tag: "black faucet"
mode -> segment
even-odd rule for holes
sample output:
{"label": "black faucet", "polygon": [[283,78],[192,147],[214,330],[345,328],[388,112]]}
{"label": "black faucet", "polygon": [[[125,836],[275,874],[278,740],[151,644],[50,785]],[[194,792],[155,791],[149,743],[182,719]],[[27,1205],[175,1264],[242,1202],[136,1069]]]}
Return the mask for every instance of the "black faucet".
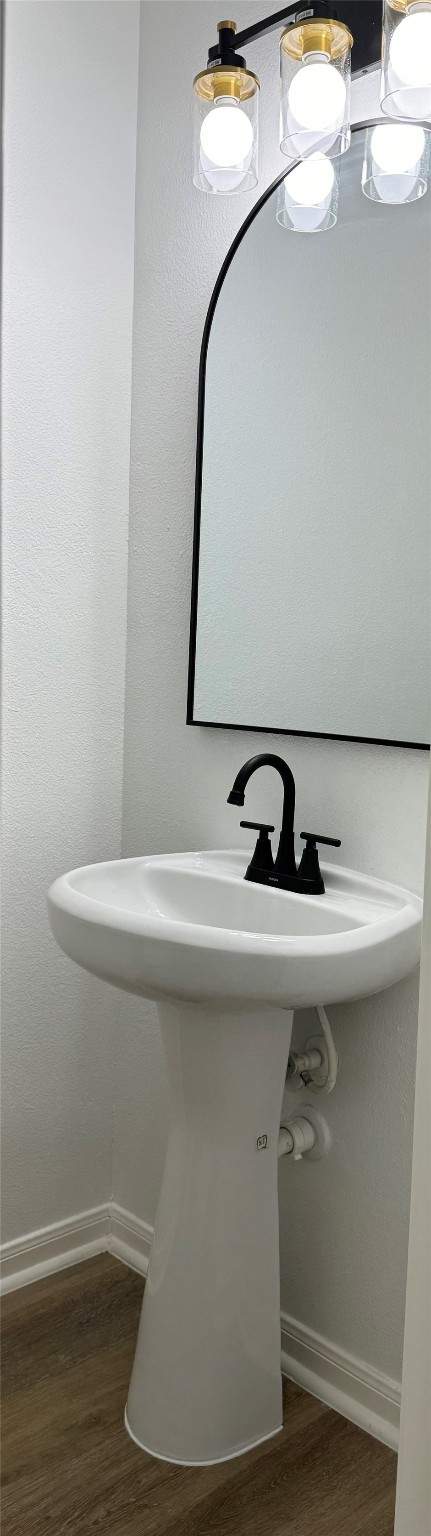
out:
{"label": "black faucet", "polygon": [[245,790],[250,778],[257,769],[264,766],[273,766],[278,772],[283,782],[284,790],[282,825],[279,845],[274,867],[276,873],[294,877],[297,873],[294,845],[295,782],[289,766],[277,755],[261,753],[249,759],[240,770],[228,798],[228,803],[244,806]]}
{"label": "black faucet", "polygon": [[306,845],[298,870],[296,865],[294,838],[295,783],[292,772],[284,760],[277,755],[262,753],[251,758],[243,766],[237,775],[227,802],[243,807],[246,787],[251,776],[259,767],[272,766],[277,770],[283,782],[284,792],[281,834],[277,854],[274,863],[269,835],[275,828],[263,823],[241,822],[241,826],[257,830],[259,834],[254,855],[246,872],[245,879],[258,883],[307,894],[323,894],[325,889],[316,846],[318,842],[337,847],[341,846],[340,841],[308,833],[301,833],[301,838],[305,840]]}

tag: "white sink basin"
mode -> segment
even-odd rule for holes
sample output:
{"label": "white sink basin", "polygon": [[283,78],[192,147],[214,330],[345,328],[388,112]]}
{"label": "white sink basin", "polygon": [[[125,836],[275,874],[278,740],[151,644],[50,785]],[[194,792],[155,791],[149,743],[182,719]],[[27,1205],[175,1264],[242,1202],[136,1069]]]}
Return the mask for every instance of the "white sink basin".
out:
{"label": "white sink basin", "polygon": [[85,867],[57,880],[49,893],[50,922],[59,944],[77,963],[117,986],[147,997],[173,996],[197,1001],[222,999],[248,1006],[251,1001],[290,1008],[363,997],[391,985],[410,971],[419,960],[422,902],[407,891],[336,866],[323,866],[326,895],[310,897],[244,882],[249,854],[222,851],[139,858]]}
{"label": "white sink basin", "polygon": [[77,963],[116,986],[156,1000],[171,1091],[172,1120],[126,1415],[126,1427],[140,1446],[165,1460],[202,1465],[236,1456],[282,1429],[277,1168],[278,1135],[294,1008],[362,997],[392,984],[408,973],[419,960],[421,900],[405,891],[337,867],[324,867],[325,896],[307,897],[243,882],[249,858],[242,852],[211,852],[135,859],[86,867],[58,879],[49,892],[49,919],[58,944]]}

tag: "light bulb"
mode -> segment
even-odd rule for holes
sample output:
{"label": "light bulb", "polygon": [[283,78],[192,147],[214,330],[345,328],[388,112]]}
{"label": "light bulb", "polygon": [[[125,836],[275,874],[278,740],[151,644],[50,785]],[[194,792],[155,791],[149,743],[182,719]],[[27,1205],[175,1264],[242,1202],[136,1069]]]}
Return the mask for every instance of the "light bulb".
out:
{"label": "light bulb", "polygon": [[229,99],[227,104],[225,98],[221,97],[206,116],[202,124],[200,135],[200,142],[204,157],[213,167],[229,168],[241,165],[251,156],[253,144],[253,130],[251,122],[240,106]]}
{"label": "light bulb", "polygon": [[388,204],[402,204],[420,199],[427,190],[426,168],[427,154],[427,134],[419,124],[405,122],[380,124],[368,130],[362,177],[362,185],[365,195],[373,200]]}
{"label": "light bulb", "polygon": [[321,152],[317,152],[297,165],[284,179],[285,204],[291,225],[300,232],[315,232],[328,227],[337,220],[335,216],[328,225],[328,217],[335,180],[335,172],[333,164]]}
{"label": "light bulb", "polygon": [[298,164],[288,175],[285,179],[286,200],[307,207],[329,204],[335,177],[334,165],[322,154],[316,153]]}
{"label": "light bulb", "polygon": [[389,175],[404,175],[409,172],[414,172],[419,164],[425,148],[425,132],[421,126],[414,124],[394,124],[375,126],[371,140],[371,151],[373,160],[381,173]]}
{"label": "light bulb", "polygon": [[416,11],[406,15],[396,28],[393,34],[390,46],[390,62],[400,82],[411,87],[422,87],[431,85],[431,9],[426,11]]}
{"label": "light bulb", "polygon": [[290,111],[298,126],[310,131],[325,131],[340,125],[343,121],[346,103],[346,86],[341,74],[328,62],[314,62],[310,57],[310,62],[306,61],[297,71],[290,86],[288,99]]}

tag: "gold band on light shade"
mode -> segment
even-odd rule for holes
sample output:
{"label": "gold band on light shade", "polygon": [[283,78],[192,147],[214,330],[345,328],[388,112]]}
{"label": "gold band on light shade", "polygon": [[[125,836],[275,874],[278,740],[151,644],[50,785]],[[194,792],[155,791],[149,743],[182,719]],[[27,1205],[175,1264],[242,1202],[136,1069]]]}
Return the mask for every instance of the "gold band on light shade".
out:
{"label": "gold band on light shade", "polygon": [[239,101],[250,99],[260,87],[259,78],[251,72],[239,67],[234,69],[230,66],[217,65],[213,69],[202,71],[194,78],[194,88],[197,95],[205,101],[210,102],[222,95],[230,96]]}
{"label": "gold band on light shade", "polygon": [[325,52],[332,59],[341,58],[352,47],[354,39],[349,29],[344,23],[331,20],[313,18],[296,26],[287,27],[280,38],[280,48],[294,60],[300,61],[310,52]]}

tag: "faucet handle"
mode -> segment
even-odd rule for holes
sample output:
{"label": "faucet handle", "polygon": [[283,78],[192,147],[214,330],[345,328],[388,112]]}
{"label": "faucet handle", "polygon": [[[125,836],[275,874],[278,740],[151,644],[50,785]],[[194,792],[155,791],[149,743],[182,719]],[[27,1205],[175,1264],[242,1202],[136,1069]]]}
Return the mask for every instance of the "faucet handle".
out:
{"label": "faucet handle", "polygon": [[270,833],[274,832],[275,828],[274,826],[267,824],[243,820],[240,823],[240,827]]}
{"label": "faucet handle", "polygon": [[309,832],[302,832],[300,835],[301,840],[305,840],[307,845],[311,848],[315,847],[317,843],[337,847],[341,847],[341,840],[335,839]]}
{"label": "faucet handle", "polygon": [[306,882],[309,886],[310,894],[324,894],[325,887],[319,864],[319,857],[317,847],[318,843],[328,846],[341,847],[341,840],[333,839],[310,832],[303,832],[299,835],[306,844],[298,871],[298,878]]}
{"label": "faucet handle", "polygon": [[274,831],[274,826],[267,824],[248,821],[240,821],[240,827],[255,830],[259,833],[253,857],[246,871],[245,879],[263,884],[268,883],[269,877],[275,868],[269,834]]}

